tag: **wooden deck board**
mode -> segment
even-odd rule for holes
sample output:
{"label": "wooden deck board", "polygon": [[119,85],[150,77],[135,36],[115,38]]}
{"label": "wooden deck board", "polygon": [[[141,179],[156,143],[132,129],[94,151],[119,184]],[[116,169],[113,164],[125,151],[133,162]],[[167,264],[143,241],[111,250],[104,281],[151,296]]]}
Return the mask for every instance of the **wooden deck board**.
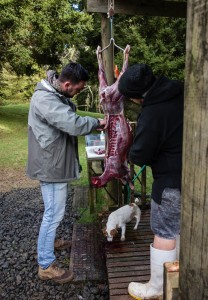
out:
{"label": "wooden deck board", "polygon": [[106,242],[105,244],[106,262],[109,286],[109,290],[110,300],[128,300],[132,299],[128,294],[128,286],[131,281],[142,282],[147,282],[150,277],[150,244],[153,240],[153,234],[150,228],[150,210],[142,210],[141,220],[137,230],[134,230],[135,220],[131,221],[127,226],[126,235],[126,240],[123,242],[120,241],[120,230],[113,242]]}

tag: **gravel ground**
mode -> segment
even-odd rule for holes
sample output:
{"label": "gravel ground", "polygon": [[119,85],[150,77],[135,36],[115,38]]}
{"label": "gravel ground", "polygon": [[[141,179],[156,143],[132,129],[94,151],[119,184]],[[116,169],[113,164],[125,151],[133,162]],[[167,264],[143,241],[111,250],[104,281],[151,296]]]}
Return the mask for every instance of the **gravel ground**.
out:
{"label": "gravel ground", "polygon": [[[0,245],[0,300],[40,300],[44,299],[71,300],[80,300],[84,299],[95,300],[93,299],[105,300],[109,299],[108,292],[108,288],[107,284],[97,284],[94,282],[86,282],[82,284],[68,284],[60,285],[51,281],[42,281],[38,279],[37,272],[37,251],[36,253],[37,238],[44,208],[42,202],[39,188],[28,188],[24,189],[14,189],[8,192],[0,193],[0,236],[1,240]],[[67,202],[65,218],[60,225],[57,231],[57,238],[72,239],[73,222],[80,217],[76,212],[72,210],[72,198],[69,193],[69,198]],[[67,268],[69,264],[69,253],[65,250],[56,253],[58,264],[63,267]]]}

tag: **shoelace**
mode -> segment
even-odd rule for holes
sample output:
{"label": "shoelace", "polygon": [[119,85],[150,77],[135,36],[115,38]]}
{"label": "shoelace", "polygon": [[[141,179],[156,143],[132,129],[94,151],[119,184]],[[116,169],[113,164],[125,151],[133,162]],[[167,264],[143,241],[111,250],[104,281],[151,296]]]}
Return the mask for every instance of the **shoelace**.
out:
{"label": "shoelace", "polygon": [[58,272],[62,271],[61,270],[61,268],[56,265],[53,265],[54,270]]}

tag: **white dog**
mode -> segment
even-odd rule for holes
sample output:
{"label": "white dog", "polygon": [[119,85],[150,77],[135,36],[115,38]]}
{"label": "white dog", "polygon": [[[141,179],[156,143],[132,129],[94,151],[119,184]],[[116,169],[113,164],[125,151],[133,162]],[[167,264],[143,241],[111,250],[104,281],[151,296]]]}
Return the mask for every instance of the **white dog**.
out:
{"label": "white dog", "polygon": [[118,233],[117,229],[121,227],[121,241],[125,241],[126,223],[130,222],[133,218],[136,218],[136,223],[134,227],[134,230],[136,230],[140,221],[141,214],[141,210],[140,209],[135,203],[130,203],[132,204],[126,205],[116,210],[109,215],[108,220],[106,226],[103,230],[104,235],[107,236],[107,240],[110,242],[112,241],[114,236]]}

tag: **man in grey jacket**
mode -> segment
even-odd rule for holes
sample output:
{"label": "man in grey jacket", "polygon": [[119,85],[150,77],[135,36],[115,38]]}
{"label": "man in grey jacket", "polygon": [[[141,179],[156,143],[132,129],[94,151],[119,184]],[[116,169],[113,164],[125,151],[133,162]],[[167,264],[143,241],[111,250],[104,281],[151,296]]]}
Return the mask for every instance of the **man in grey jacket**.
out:
{"label": "man in grey jacket", "polygon": [[88,79],[88,73],[80,64],[70,63],[63,68],[59,76],[55,71],[47,71],[47,79],[38,83],[31,99],[28,122],[28,154],[27,175],[33,179],[39,180],[44,204],[44,213],[39,233],[38,242],[38,262],[39,266],[38,275],[41,280],[51,279],[62,284],[72,280],[73,274],[67,270],[61,269],[56,264],[56,258],[54,254],[54,247],[59,248],[64,244],[59,240],[55,240],[56,230],[64,216],[66,199],[67,199],[68,182],[79,177],[80,166],[79,164],[77,136],[89,134],[92,130],[102,128],[105,124],[105,119],[97,119],[89,117],[82,117],[76,114],[76,107],[70,98],[80,92],[84,87]]}

